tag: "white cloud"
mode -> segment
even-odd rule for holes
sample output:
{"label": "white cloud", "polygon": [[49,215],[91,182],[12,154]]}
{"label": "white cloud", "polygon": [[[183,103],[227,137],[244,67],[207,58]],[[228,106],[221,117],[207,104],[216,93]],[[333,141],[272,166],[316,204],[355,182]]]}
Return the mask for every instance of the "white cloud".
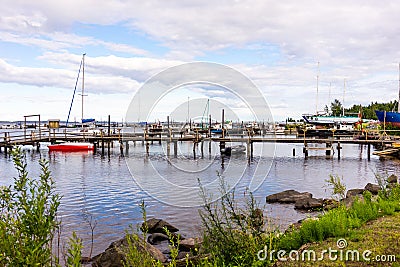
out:
{"label": "white cloud", "polygon": [[[44,53],[36,59],[46,68],[34,68],[21,61],[18,67],[10,64],[17,56],[7,55],[8,60],[0,60],[0,82],[12,82],[29,85],[71,88],[75,80],[81,55],[74,55],[73,50],[94,47],[104,54],[130,53],[134,58],[125,58],[118,56],[91,56],[89,50],[87,59],[88,86],[93,88],[95,93],[126,93],[137,87],[152,75],[168,67],[208,55],[221,51],[234,51],[226,56],[238,63],[235,67],[254,81],[273,107],[278,107],[279,116],[287,116],[289,112],[300,113],[314,110],[317,62],[321,62],[320,79],[321,105],[328,100],[329,83],[331,83],[331,97],[341,97],[344,77],[348,82],[348,104],[390,100],[397,97],[397,64],[399,60],[400,26],[397,22],[400,11],[400,3],[394,0],[374,1],[280,1],[218,1],[214,3],[206,1],[112,1],[76,0],[56,2],[48,0],[30,1],[16,0],[2,6],[0,13],[0,41],[37,47]],[[76,24],[95,26],[99,25],[125,27],[128,34],[136,33],[153,45],[166,47],[164,58],[157,58],[151,47],[139,48],[133,43],[124,43],[91,36],[83,36],[73,32]],[[266,62],[261,65],[262,59],[258,58],[259,53],[266,53]],[[250,51],[247,55],[236,55],[242,51]],[[268,62],[269,57],[273,57],[273,63]],[[240,61],[244,56],[246,62]]]}

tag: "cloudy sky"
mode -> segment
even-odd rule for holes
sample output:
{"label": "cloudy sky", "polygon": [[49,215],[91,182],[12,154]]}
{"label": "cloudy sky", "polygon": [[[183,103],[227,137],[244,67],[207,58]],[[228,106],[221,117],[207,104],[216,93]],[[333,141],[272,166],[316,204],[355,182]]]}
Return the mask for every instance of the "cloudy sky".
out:
{"label": "cloudy sky", "polygon": [[[196,1],[104,1],[86,0],[52,1],[0,0],[0,120],[23,120],[23,115],[40,114],[45,119],[57,118],[66,121],[82,54],[86,52],[85,85],[85,116],[105,120],[110,113],[112,119],[121,121],[125,117],[129,103],[143,83],[154,75],[167,68],[188,62],[201,61],[220,63],[233,68],[250,78],[263,94],[275,119],[300,118],[302,113],[312,113],[337,98],[343,101],[344,83],[346,79],[345,106],[393,100],[397,98],[399,85],[398,75],[400,56],[400,24],[398,18],[400,11],[400,1],[337,1]],[[189,99],[212,98],[230,104],[233,109],[241,104],[223,93],[199,87],[183,88],[166,104],[180,106]],[[78,94],[74,101],[71,118],[79,120],[81,116],[80,99]],[[317,75],[319,76],[318,91],[318,106],[316,101]]]}

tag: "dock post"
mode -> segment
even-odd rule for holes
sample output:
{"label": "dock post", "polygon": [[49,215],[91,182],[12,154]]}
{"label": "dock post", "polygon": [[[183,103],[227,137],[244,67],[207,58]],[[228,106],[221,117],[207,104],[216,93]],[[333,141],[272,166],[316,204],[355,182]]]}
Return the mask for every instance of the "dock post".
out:
{"label": "dock post", "polygon": [[39,152],[40,150],[40,142],[37,142],[36,145],[36,151]]}
{"label": "dock post", "polygon": [[253,147],[253,143],[254,142],[250,141],[250,157],[252,161],[253,157],[253,149],[254,151]]}
{"label": "dock post", "polygon": [[101,146],[102,148],[101,153],[103,157],[104,155],[104,150],[105,146],[104,143],[104,139],[102,136],[101,141]]}
{"label": "dock post", "polygon": [[295,148],[293,148],[292,153],[293,157],[295,157],[296,153]]}
{"label": "dock post", "polygon": [[308,158],[308,154],[307,143],[304,143],[303,152],[306,160]]}
{"label": "dock post", "polygon": [[148,157],[149,153],[149,147],[150,145],[148,141],[146,143],[146,154]]}
{"label": "dock post", "polygon": [[[225,118],[225,113],[223,108],[222,111],[222,120],[221,124],[222,134],[222,138],[225,138],[225,124],[224,126],[225,120],[224,122]],[[224,147],[225,149],[225,146]]]}
{"label": "dock post", "polygon": [[326,143],[326,155],[327,157],[331,155],[331,144],[330,143]]}
{"label": "dock post", "polygon": [[8,152],[8,148],[7,144],[8,142],[7,133],[4,133],[4,150],[6,157]]}
{"label": "dock post", "polygon": [[212,141],[210,137],[208,146],[209,154],[211,157],[212,149]]}
{"label": "dock post", "polygon": [[126,141],[125,144],[126,149],[126,153],[129,153],[129,141]]}
{"label": "dock post", "polygon": [[196,146],[197,142],[193,142],[193,151],[194,159],[196,159]]}
{"label": "dock post", "polygon": [[371,150],[370,146],[372,145],[368,144],[367,149],[367,155],[368,153],[367,157],[368,161],[370,160]]}
{"label": "dock post", "polygon": [[251,153],[250,139],[248,139],[247,144],[247,157],[249,162],[251,158],[251,155],[252,151]]}
{"label": "dock post", "polygon": [[177,155],[178,145],[177,141],[174,141],[174,157],[177,158]]}
{"label": "dock post", "polygon": [[170,142],[171,141],[167,140],[167,155],[168,159],[170,156]]}
{"label": "dock post", "polygon": [[121,155],[123,155],[123,151],[124,147],[123,146],[123,142],[121,141],[119,142],[120,146],[120,151]]}
{"label": "dock post", "polygon": [[201,157],[204,158],[204,140],[201,140]]}
{"label": "dock post", "polygon": [[339,141],[337,145],[338,154],[338,158],[340,161],[341,155],[341,150],[342,148]]}
{"label": "dock post", "polygon": [[224,148],[225,150],[225,142],[222,142],[221,140],[220,145],[220,150],[221,152]]}
{"label": "dock post", "polygon": [[94,147],[94,153],[96,153],[98,144],[97,141],[93,143]]}
{"label": "dock post", "polygon": [[108,130],[108,136],[110,136],[111,132],[111,128],[110,115],[108,115],[108,128],[107,126]]}

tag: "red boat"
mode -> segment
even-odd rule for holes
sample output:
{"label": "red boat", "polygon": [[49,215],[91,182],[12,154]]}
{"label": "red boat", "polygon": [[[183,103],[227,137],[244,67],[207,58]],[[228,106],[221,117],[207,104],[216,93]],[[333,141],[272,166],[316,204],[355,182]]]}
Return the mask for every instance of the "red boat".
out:
{"label": "red boat", "polygon": [[92,143],[84,142],[65,142],[67,143],[62,143],[58,144],[48,145],[49,151],[59,151],[66,152],[85,151],[92,151],[94,150],[94,146]]}

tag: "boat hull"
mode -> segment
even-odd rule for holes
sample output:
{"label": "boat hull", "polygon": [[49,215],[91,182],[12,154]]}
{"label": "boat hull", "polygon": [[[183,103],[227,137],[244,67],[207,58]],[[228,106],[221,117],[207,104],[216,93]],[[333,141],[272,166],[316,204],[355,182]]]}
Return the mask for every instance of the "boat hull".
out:
{"label": "boat hull", "polygon": [[338,116],[340,117],[334,116],[328,116],[310,115],[306,114],[302,116],[305,121],[306,122],[310,124],[317,125],[321,125],[342,124],[354,124],[362,120],[358,117],[354,117]]}
{"label": "boat hull", "polygon": [[64,143],[60,144],[48,145],[49,151],[58,151],[67,152],[86,151],[93,151],[94,149],[94,145],[90,143]]}
{"label": "boat hull", "polygon": [[381,123],[385,123],[393,125],[393,126],[400,127],[400,114],[399,112],[377,111],[379,110],[375,111],[375,112],[378,118],[378,119]]}

